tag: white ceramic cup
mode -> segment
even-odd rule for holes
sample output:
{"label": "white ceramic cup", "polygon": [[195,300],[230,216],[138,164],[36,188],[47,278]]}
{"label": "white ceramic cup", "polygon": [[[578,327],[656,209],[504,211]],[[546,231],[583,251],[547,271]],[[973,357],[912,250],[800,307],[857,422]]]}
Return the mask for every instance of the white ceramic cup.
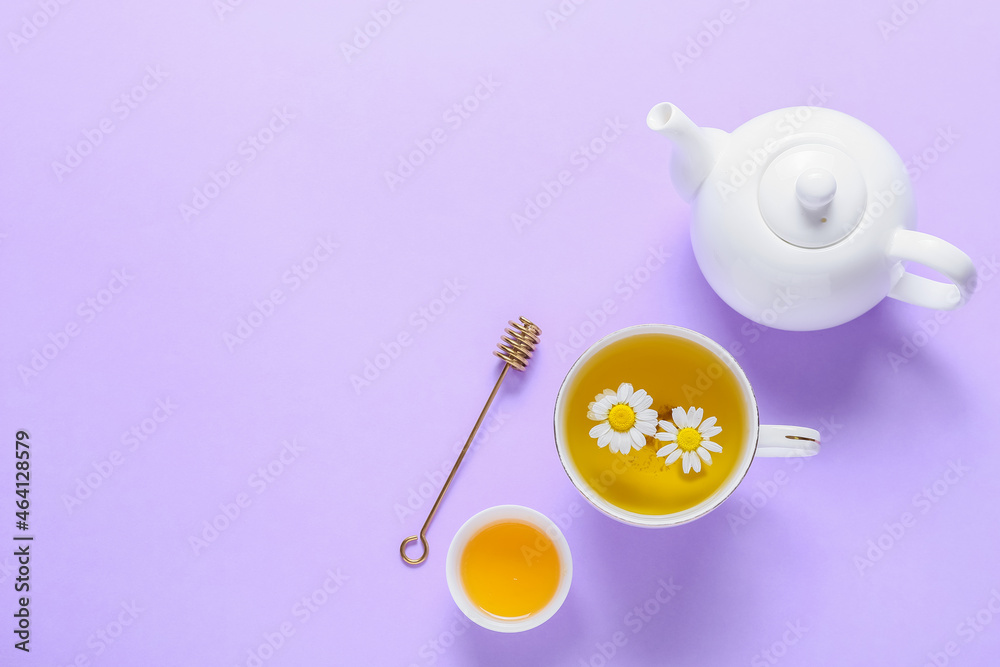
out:
{"label": "white ceramic cup", "polygon": [[[446,561],[446,578],[451,595],[462,612],[470,619],[482,627],[499,632],[520,632],[539,626],[553,616],[560,607],[568,594],[572,578],[572,561],[569,546],[559,527],[550,519],[536,510],[518,505],[500,505],[483,510],[466,521],[455,535],[449,548]],[[493,524],[512,521],[526,523],[535,527],[548,537],[556,550],[560,565],[560,575],[556,590],[551,600],[541,609],[525,618],[511,619],[498,617],[484,611],[471,601],[463,585],[460,570],[462,553],[471,539],[483,529]]]}
{"label": "white ceramic cup", "polygon": [[[703,516],[721,504],[740,484],[755,456],[770,457],[811,456],[820,451],[820,435],[817,430],[801,427],[760,425],[756,399],[745,373],[730,353],[713,340],[692,330],[670,325],[647,324],[629,327],[613,333],[598,341],[582,354],[569,371],[560,388],[556,401],[554,421],[557,451],[567,475],[583,496],[600,511],[624,523],[644,527],[662,527],[682,524]],[[569,389],[592,357],[606,347],[629,337],[643,334],[664,334],[694,342],[708,351],[735,376],[740,388],[745,412],[748,416],[749,426],[738,461],[733,472],[711,496],[695,506],[679,512],[661,515],[640,514],[618,507],[597,493],[584,479],[568,452],[565,418]]]}

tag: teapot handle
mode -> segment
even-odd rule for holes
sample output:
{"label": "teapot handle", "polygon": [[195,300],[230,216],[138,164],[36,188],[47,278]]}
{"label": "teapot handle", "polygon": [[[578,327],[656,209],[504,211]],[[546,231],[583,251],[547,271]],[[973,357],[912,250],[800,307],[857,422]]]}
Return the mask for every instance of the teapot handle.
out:
{"label": "teapot handle", "polygon": [[942,274],[952,282],[948,283],[933,280],[905,271],[889,292],[888,296],[915,305],[942,310],[950,310],[966,303],[975,287],[976,268],[969,256],[953,245],[937,237],[924,233],[900,228],[892,237],[888,250],[888,256],[901,260],[917,262]]}

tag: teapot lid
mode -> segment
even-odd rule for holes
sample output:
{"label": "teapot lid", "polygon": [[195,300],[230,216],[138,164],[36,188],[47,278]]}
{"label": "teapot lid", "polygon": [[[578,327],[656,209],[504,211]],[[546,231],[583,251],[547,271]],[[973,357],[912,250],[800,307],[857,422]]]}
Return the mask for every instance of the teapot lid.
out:
{"label": "teapot lid", "polygon": [[867,202],[867,190],[864,178],[856,162],[840,149],[826,144],[810,143],[789,148],[774,158],[761,176],[758,192],[760,212],[771,231],[790,244],[805,248],[819,248],[835,244],[849,235],[859,224],[865,211]]}

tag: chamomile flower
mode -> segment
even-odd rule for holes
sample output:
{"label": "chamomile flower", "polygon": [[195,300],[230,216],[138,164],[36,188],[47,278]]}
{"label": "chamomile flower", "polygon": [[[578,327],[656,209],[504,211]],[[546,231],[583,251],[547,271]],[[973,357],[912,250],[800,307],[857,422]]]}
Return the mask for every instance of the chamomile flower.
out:
{"label": "chamomile flower", "polygon": [[657,411],[649,408],[653,400],[644,389],[633,391],[632,384],[622,382],[616,391],[606,389],[595,397],[595,401],[589,404],[587,415],[589,419],[602,422],[589,431],[590,436],[597,439],[599,447],[609,446],[611,452],[626,454],[633,449],[639,450],[646,444],[645,435],[653,436],[656,432]]}
{"label": "chamomile flower", "polygon": [[672,410],[672,422],[663,420],[659,421],[659,426],[664,430],[655,434],[655,438],[669,443],[657,451],[657,456],[665,457],[664,465],[669,465],[679,458],[682,460],[683,473],[701,472],[702,460],[707,466],[712,464],[711,452],[721,453],[722,446],[710,440],[722,432],[722,428],[716,425],[716,417],[710,417],[702,422],[703,409],[692,407],[687,410],[677,407]]}

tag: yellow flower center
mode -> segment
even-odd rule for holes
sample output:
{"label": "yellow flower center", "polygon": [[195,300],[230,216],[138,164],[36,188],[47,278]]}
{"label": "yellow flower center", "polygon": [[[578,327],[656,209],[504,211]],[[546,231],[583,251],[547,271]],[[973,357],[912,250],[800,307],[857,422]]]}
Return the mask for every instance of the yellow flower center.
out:
{"label": "yellow flower center", "polygon": [[684,427],[678,432],[677,441],[679,448],[684,451],[693,451],[699,446],[702,440],[702,436],[697,429],[689,427]]}
{"label": "yellow flower center", "polygon": [[610,409],[608,417],[608,421],[611,427],[616,431],[621,432],[628,431],[634,424],[636,420],[636,415],[633,409],[629,406],[625,404],[617,404]]}

